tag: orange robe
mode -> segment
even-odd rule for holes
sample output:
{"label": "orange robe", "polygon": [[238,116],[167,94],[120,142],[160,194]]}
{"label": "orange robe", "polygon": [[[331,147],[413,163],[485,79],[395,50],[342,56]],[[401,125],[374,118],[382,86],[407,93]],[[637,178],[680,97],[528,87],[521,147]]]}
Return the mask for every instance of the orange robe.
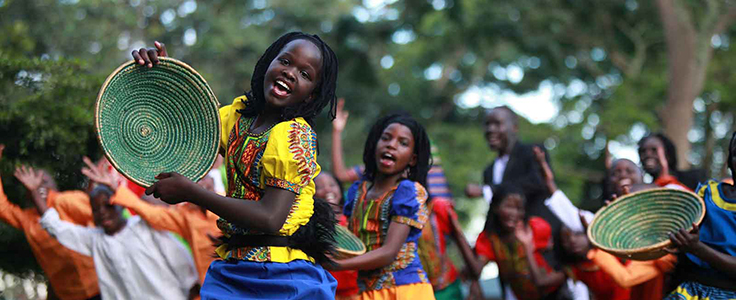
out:
{"label": "orange robe", "polygon": [[631,261],[628,265],[624,266],[616,257],[602,250],[595,249],[588,251],[588,258],[601,268],[605,272],[620,286],[624,288],[631,288],[630,299],[662,299],[664,296],[664,278],[666,273],[673,271],[677,261],[677,257],[673,255],[669,254],[658,259],[647,261]]}
{"label": "orange robe", "polygon": [[216,223],[219,217],[211,212],[204,213],[196,206],[186,203],[168,207],[152,205],[142,200],[134,193],[121,185],[111,199],[112,204],[123,206],[134,212],[150,225],[153,229],[168,231],[178,234],[189,243],[194,261],[200,278],[200,283],[204,282],[205,275],[211,262],[215,260],[215,248],[208,235],[215,237],[221,234]]}
{"label": "orange robe", "polygon": [[[86,299],[99,295],[100,292],[92,258],[77,253],[64,247],[54,238],[49,235],[39,224],[40,216],[36,208],[23,209],[9,201],[2,187],[2,182],[0,178],[0,221],[24,232],[26,238],[37,261],[47,277],[54,293],[61,299]],[[86,193],[80,191],[58,192],[50,191],[47,201],[49,207],[54,207],[60,214],[62,220],[84,226],[92,224],[92,215],[88,197]]]}

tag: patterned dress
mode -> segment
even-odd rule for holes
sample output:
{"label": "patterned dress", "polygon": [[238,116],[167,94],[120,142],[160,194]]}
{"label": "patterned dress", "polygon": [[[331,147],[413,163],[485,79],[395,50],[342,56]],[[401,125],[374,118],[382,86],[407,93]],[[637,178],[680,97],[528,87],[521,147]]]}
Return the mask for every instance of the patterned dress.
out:
{"label": "patterned dress", "polygon": [[[736,256],[736,199],[728,199],[722,190],[725,184],[711,180],[706,183],[699,185],[696,191],[703,199],[706,205],[706,214],[699,228],[699,240],[711,248],[722,253],[732,256]],[[736,284],[731,280],[732,285],[722,288],[710,286],[694,281],[686,281],[679,285],[666,299],[680,299],[684,300],[697,299],[736,299]],[[720,278],[724,281],[729,281],[728,275],[723,273],[691,253],[686,253],[682,263],[686,273],[695,274],[687,279],[698,278]]]}
{"label": "patterned dress", "polygon": [[[302,117],[282,122],[260,133],[249,132],[255,118],[246,118],[236,111],[244,108],[248,99],[243,96],[235,99],[233,104],[220,109],[222,127],[221,150],[224,151],[228,185],[227,196],[245,201],[260,201],[267,187],[273,187],[293,192],[296,196],[286,220],[278,232],[279,236],[291,236],[299,227],[307,224],[314,213],[314,179],[320,171],[316,158],[316,134]],[[329,273],[314,263],[314,259],[301,250],[288,247],[274,246],[244,247],[231,249],[225,244],[217,247],[216,252],[220,259],[210,265],[202,290],[202,299],[272,298],[277,299],[305,298],[313,299],[334,298],[336,281]],[[256,230],[241,227],[221,217],[216,224],[226,238],[241,235],[262,235]]]}
{"label": "patterned dress", "polygon": [[407,285],[418,283],[428,284],[429,282],[420,262],[417,251],[417,243],[422,229],[428,218],[428,213],[425,203],[427,196],[425,189],[418,183],[408,180],[403,180],[393,189],[387,192],[378,199],[366,199],[368,181],[358,181],[349,189],[343,213],[349,218],[349,228],[366,246],[366,251],[372,251],[381,247],[386,239],[390,223],[396,222],[408,225],[411,229],[406,241],[400,249],[395,260],[389,265],[379,269],[359,272],[358,283],[361,292],[394,288],[398,286]]}
{"label": "patterned dress", "polygon": [[421,261],[435,292],[436,293],[448,287],[458,279],[458,274],[456,269],[446,252],[447,242],[447,236],[452,235],[451,222],[451,218],[457,218],[451,200],[447,198],[439,197],[434,197],[428,206],[428,210],[431,212],[429,220],[423,229],[422,234],[419,240],[419,253]]}
{"label": "patterned dress", "polygon": [[[515,240],[510,243],[503,242],[496,233],[488,233],[484,230],[478,237],[476,243],[476,252],[477,254],[497,263],[501,279],[505,282],[509,284],[515,295],[531,300],[540,299],[554,299],[554,295],[560,286],[551,287],[544,290],[538,289],[532,280],[530,267],[527,261],[524,247],[519,241]],[[551,228],[549,224],[541,218],[537,217],[533,217],[529,219],[528,224],[532,231],[534,243],[534,258],[537,264],[546,273],[552,272],[553,270],[541,254],[551,248]]]}

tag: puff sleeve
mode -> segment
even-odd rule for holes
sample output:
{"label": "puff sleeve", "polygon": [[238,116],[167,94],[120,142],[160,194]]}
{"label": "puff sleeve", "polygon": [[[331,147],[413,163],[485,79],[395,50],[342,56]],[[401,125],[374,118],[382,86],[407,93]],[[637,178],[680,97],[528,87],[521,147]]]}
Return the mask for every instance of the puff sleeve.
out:
{"label": "puff sleeve", "polygon": [[316,159],[316,134],[308,124],[300,119],[290,121],[279,123],[271,131],[268,143],[262,157],[264,185],[291,191],[298,195],[306,188],[310,187],[313,192],[313,178],[319,173],[320,169]]}
{"label": "puff sleeve", "polygon": [[474,252],[478,255],[484,257],[491,261],[496,261],[495,253],[493,249],[493,246],[485,231],[482,231],[477,238],[476,240]]}
{"label": "puff sleeve", "polygon": [[349,218],[352,214],[356,199],[358,191],[360,188],[362,181],[358,181],[354,182],[348,190],[347,195],[344,202],[343,211],[343,215]]}
{"label": "puff sleeve", "polygon": [[399,185],[393,195],[390,213],[392,221],[408,225],[414,228],[421,230],[428,219],[429,214],[425,203],[427,199],[427,192],[421,184],[408,180],[404,180]]}
{"label": "puff sleeve", "polygon": [[245,101],[247,101],[247,97],[244,95],[234,99],[231,105],[222,106],[219,110],[219,115],[221,123],[220,150],[223,154],[227,149],[228,141],[233,127],[238,120],[240,114],[236,111],[245,108]]}

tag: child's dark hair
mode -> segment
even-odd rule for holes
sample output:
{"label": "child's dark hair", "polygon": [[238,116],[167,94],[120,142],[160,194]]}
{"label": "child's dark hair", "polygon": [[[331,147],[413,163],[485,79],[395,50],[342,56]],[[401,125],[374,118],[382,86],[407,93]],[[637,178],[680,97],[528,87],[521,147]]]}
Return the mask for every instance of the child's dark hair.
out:
{"label": "child's dark hair", "polygon": [[89,192],[89,196],[90,200],[101,194],[103,194],[107,196],[108,197],[112,197],[114,193],[110,188],[104,185],[100,184],[95,186],[93,190]]}
{"label": "child's dark hair", "polygon": [[372,182],[375,178],[377,167],[377,163],[375,157],[376,146],[384,130],[391,124],[396,123],[401,124],[407,127],[411,130],[414,141],[414,150],[413,152],[416,156],[416,164],[409,167],[408,179],[419,183],[426,187],[426,178],[431,165],[431,155],[429,138],[423,126],[408,114],[392,114],[378,120],[373,126],[370,131],[365,144],[363,156],[363,160],[365,167],[363,177],[367,180]]}
{"label": "child's dark hair", "polygon": [[270,64],[277,56],[286,44],[297,39],[303,39],[311,42],[320,49],[322,57],[322,63],[319,81],[314,90],[314,97],[313,101],[303,103],[297,106],[284,108],[281,116],[283,120],[289,120],[298,117],[302,117],[312,126],[312,119],[320,113],[325,106],[330,105],[329,115],[331,119],[335,119],[336,105],[336,98],[335,94],[338,72],[338,60],[336,55],[330,47],[316,35],[308,34],[300,32],[290,32],[277,39],[273,44],[268,47],[255,66],[251,81],[251,90],[245,94],[248,96],[248,104],[244,109],[237,111],[247,117],[254,117],[261,113],[265,107],[264,82],[265,74]]}
{"label": "child's dark hair", "polygon": [[677,173],[677,169],[676,171],[678,161],[677,159],[676,148],[673,142],[667,137],[662,133],[654,133],[646,136],[639,140],[638,144],[637,144],[640,149],[646,140],[650,138],[655,138],[659,139],[662,143],[664,148],[665,158],[667,161],[670,170]]}
{"label": "child's dark hair", "polygon": [[[494,213],[504,200],[510,195],[519,195],[522,199],[526,199],[522,189],[516,185],[512,184],[505,183],[505,184],[498,185],[493,188],[493,196],[490,204],[484,229],[487,233],[496,232],[499,227],[500,229],[499,219]],[[528,220],[528,214],[524,214],[524,221]]]}

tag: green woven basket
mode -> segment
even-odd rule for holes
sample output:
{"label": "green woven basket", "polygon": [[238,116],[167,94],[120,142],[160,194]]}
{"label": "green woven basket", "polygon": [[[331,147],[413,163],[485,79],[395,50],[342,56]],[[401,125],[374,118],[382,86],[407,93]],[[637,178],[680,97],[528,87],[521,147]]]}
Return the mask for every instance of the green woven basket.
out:
{"label": "green woven basket", "polygon": [[146,188],[155,182],[154,176],[162,172],[177,172],[195,182],[205,176],[212,166],[218,152],[220,134],[219,103],[204,78],[188,65],[175,59],[163,57],[158,65],[152,68],[140,66],[130,61],[117,68],[105,81],[97,97],[95,116],[97,136],[107,158],[118,171],[132,181]]}
{"label": "green woven basket", "polygon": [[362,241],[357,237],[348,229],[344,226],[336,225],[336,233],[335,237],[336,241],[336,252],[335,259],[344,259],[364,254],[366,252],[366,248]]}
{"label": "green woven basket", "polygon": [[633,193],[620,198],[598,211],[588,229],[588,237],[593,245],[616,256],[636,260],[650,260],[659,258],[667,254],[664,249],[671,245],[668,234],[682,228],[692,228],[692,223],[700,224],[705,214],[705,204],[699,196],[691,192],[682,190],[661,188]]}

